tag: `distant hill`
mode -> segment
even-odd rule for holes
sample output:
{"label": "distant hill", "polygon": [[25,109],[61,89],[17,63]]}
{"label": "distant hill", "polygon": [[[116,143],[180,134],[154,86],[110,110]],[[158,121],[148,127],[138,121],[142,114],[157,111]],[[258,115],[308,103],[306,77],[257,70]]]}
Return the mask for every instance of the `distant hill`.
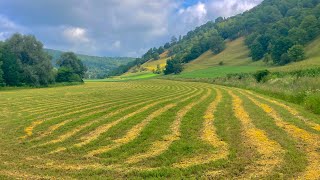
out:
{"label": "distant hill", "polygon": [[[87,67],[88,71],[86,75],[86,78],[91,79],[103,78],[111,71],[117,68],[122,65],[124,65],[135,60],[135,58],[127,57],[104,57],[92,56],[77,54],[77,55],[83,62]],[[52,56],[52,64],[56,67],[57,60],[59,59],[62,53],[65,53],[62,51],[55,50],[49,49],[45,49],[46,52],[51,56]]]}

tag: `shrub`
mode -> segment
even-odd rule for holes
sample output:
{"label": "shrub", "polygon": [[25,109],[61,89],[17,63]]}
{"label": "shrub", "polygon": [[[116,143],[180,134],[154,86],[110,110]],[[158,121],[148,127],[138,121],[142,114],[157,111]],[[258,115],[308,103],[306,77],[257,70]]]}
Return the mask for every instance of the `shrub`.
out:
{"label": "shrub", "polygon": [[320,114],[320,93],[316,93],[314,94],[308,95],[305,100],[305,107],[309,110],[317,114]]}
{"label": "shrub", "polygon": [[264,81],[264,80],[270,73],[270,71],[266,70],[262,70],[257,72],[253,75],[257,82],[259,83],[263,81]]}

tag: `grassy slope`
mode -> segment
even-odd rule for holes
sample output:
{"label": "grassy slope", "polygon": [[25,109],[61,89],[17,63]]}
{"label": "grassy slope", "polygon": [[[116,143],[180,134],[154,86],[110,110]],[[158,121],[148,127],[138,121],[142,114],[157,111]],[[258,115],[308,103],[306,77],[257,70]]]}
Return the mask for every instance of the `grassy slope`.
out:
{"label": "grassy slope", "polygon": [[[260,62],[252,62],[249,56],[249,49],[245,46],[244,42],[244,38],[240,38],[234,41],[227,42],[227,47],[221,54],[215,55],[210,51],[205,53],[195,60],[186,65],[185,66],[185,70],[179,75],[176,77],[183,78],[211,78],[223,76],[227,74],[233,73],[248,72],[253,72],[263,68],[264,65]],[[221,62],[223,62],[223,66],[218,65]]]}
{"label": "grassy slope", "polygon": [[147,69],[149,70],[147,71],[151,71],[156,70],[158,64],[159,66],[160,64],[160,68],[164,69],[166,65],[166,62],[168,58],[167,56],[168,54],[167,50],[166,52],[160,55],[160,59],[159,60],[155,60],[149,61],[142,65],[142,67],[146,68]]}
{"label": "grassy slope", "polygon": [[[268,69],[272,71],[290,71],[320,67],[320,37],[305,47],[307,59],[300,62],[292,63],[288,65],[279,67],[271,67],[264,64],[260,61],[256,62],[252,62],[251,58],[247,56],[249,56],[249,50],[244,43],[244,38],[240,38],[234,41],[227,42],[227,47],[221,54],[215,55],[209,51],[205,53],[195,60],[186,65],[185,64],[185,69],[181,74],[175,77],[184,78],[209,78],[222,77],[228,74],[235,73],[250,72],[254,72],[258,70],[264,69]],[[223,66],[219,66],[220,61],[225,64]]]}
{"label": "grassy slope", "polygon": [[[311,68],[316,67],[320,67],[320,37],[311,43],[306,47],[306,53],[307,59],[303,61],[295,63],[292,63],[286,66],[278,67],[271,67],[266,65],[261,61],[253,62],[249,56],[249,50],[244,43],[244,38],[239,38],[239,39],[232,41],[227,42],[227,48],[221,53],[215,56],[211,51],[207,51],[195,60],[185,65],[184,71],[179,75],[169,77],[186,78],[209,78],[222,77],[232,73],[241,73],[254,72],[263,69],[268,69],[272,71],[287,71],[303,69]],[[161,68],[165,67],[167,58],[166,59],[167,52],[161,55],[161,59],[156,61],[149,61],[141,66],[149,70],[145,72],[132,73],[131,71],[117,78],[124,79],[129,79],[126,77],[138,77],[139,80],[142,75],[142,79],[148,73],[148,77],[152,77],[151,72],[159,64]],[[218,65],[221,62],[223,62],[223,66]]]}
{"label": "grassy slope", "polygon": [[290,65],[280,67],[272,68],[272,70],[277,71],[288,71],[306,69],[311,68],[320,67],[320,37],[319,37],[308,45],[307,45],[305,49],[306,51],[306,55],[307,59],[303,61],[289,64]]}

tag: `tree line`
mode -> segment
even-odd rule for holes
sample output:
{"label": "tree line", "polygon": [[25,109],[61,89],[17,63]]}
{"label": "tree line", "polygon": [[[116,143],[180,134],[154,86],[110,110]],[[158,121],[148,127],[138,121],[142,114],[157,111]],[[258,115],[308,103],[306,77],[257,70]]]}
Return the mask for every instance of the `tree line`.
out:
{"label": "tree line", "polygon": [[0,86],[47,86],[59,82],[83,82],[83,78],[86,71],[86,68],[73,52],[64,53],[58,61],[59,69],[53,68],[51,61],[51,57],[44,51],[43,44],[31,35],[14,34],[4,42],[0,41]]}

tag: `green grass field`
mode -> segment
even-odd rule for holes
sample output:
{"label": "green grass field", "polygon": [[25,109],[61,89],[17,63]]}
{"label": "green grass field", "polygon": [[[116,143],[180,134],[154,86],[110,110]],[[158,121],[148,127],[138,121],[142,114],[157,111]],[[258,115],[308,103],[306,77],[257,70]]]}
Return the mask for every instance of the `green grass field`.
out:
{"label": "green grass field", "polygon": [[259,70],[264,69],[263,67],[255,66],[217,66],[215,67],[211,67],[206,69],[196,70],[189,72],[182,72],[181,74],[177,75],[173,76],[175,77],[182,78],[213,78],[226,76],[228,74],[236,73],[251,72],[255,72]]}
{"label": "green grass field", "polygon": [[182,82],[162,80],[141,80],[139,81],[113,82],[88,82],[82,85],[74,86],[36,89],[4,90],[0,92],[0,179],[200,179],[320,179],[320,117],[305,111],[302,107],[266,97],[252,92],[239,89],[194,82]]}

